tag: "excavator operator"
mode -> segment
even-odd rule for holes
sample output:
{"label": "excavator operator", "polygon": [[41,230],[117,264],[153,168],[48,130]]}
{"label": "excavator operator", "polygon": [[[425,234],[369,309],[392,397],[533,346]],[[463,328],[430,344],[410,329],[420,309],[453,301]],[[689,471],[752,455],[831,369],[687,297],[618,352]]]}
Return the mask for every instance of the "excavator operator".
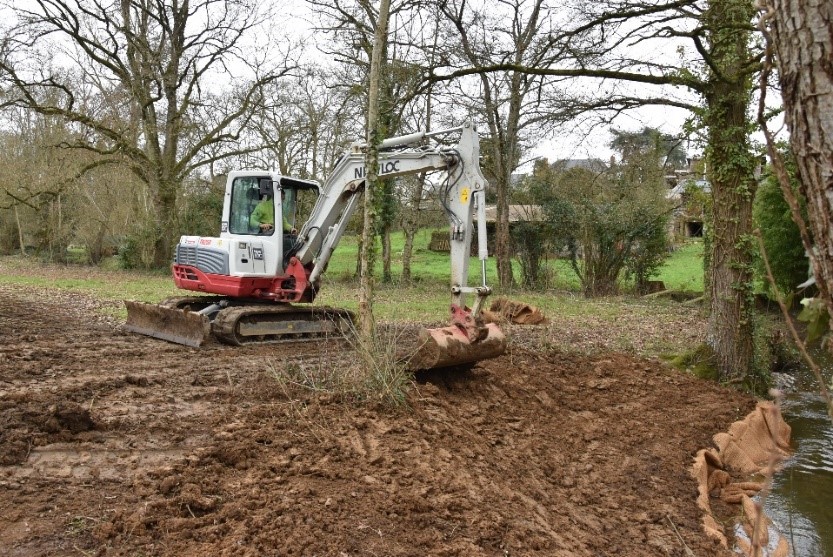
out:
{"label": "excavator operator", "polygon": [[[275,213],[273,196],[268,192],[254,209],[250,218],[250,227],[259,229],[261,234],[271,235],[274,229]],[[283,230],[284,233],[293,235],[297,233],[296,229],[291,224],[286,217],[282,214]],[[285,193],[281,191],[282,202],[285,197]]]}

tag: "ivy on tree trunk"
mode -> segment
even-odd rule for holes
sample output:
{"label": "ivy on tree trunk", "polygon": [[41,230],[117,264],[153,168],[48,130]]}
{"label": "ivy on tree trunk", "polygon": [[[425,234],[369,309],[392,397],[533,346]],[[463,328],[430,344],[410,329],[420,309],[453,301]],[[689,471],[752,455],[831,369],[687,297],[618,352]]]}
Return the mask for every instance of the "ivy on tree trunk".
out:
{"label": "ivy on tree trunk", "polygon": [[750,128],[749,107],[751,92],[751,77],[747,67],[750,57],[748,24],[754,12],[753,4],[747,0],[712,0],[705,16],[705,23],[710,28],[709,39],[711,48],[710,77],[705,90],[706,104],[704,119],[708,129],[707,167],[712,194],[712,231],[708,290],[710,315],[707,341],[714,350],[719,378],[724,381],[742,382],[752,370],[754,329],[752,207],[756,184],[754,174],[755,158],[751,153],[748,136]]}
{"label": "ivy on tree trunk", "polygon": [[388,18],[390,7],[390,0],[381,0],[378,20],[376,25],[369,80],[367,123],[366,175],[364,203],[364,224],[362,236],[361,268],[359,306],[360,331],[368,339],[374,334],[375,322],[372,310],[373,294],[374,235],[375,205],[373,198],[373,193],[379,181],[378,173],[379,145],[381,141],[379,130],[379,99],[381,66],[387,35]]}

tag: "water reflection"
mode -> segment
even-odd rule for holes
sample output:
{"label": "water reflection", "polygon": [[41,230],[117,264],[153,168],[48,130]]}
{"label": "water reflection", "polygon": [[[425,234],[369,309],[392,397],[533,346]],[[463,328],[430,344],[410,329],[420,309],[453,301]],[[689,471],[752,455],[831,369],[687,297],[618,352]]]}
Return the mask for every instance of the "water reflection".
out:
{"label": "water reflection", "polygon": [[[833,556],[833,426],[828,415],[825,403],[820,394],[816,380],[808,370],[802,370],[796,377],[795,385],[787,393],[783,402],[782,411],[787,422],[792,428],[792,441],[794,454],[774,479],[773,488],[765,504],[766,511],[790,542],[793,555],[812,557]],[[826,366],[826,382],[831,378],[830,366]]]}

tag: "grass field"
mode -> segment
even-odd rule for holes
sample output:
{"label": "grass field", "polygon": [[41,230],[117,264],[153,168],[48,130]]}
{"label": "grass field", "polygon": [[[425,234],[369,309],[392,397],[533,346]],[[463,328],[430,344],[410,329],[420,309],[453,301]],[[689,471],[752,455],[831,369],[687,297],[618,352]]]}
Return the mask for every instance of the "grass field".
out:
{"label": "grass field", "polygon": [[[684,244],[674,251],[656,278],[663,281],[668,289],[703,292],[703,243],[697,239]],[[431,251],[427,249],[432,231],[426,229],[419,232],[415,241],[415,248],[412,260],[412,276],[415,281],[447,281],[450,266],[448,254]],[[358,248],[358,243],[356,237],[345,237],[334,255],[328,269],[329,279],[351,279],[355,273]],[[579,291],[579,281],[567,260],[549,260],[548,265],[552,278],[552,289]],[[392,263],[394,278],[400,274],[404,241],[402,234],[394,234],[392,238],[393,259]],[[496,270],[494,258],[490,258],[487,264],[487,280],[493,284],[496,280]],[[479,261],[473,257],[470,266],[473,272],[479,272]],[[520,272],[516,262],[513,266],[517,278]],[[377,274],[381,275],[381,262],[377,266]]]}
{"label": "grass field", "polygon": [[[175,288],[168,271],[146,272],[72,266],[60,267],[56,273],[53,265],[49,272],[39,273],[38,268],[46,268],[35,259],[10,256],[0,258],[0,283],[13,283],[46,290],[55,288],[86,293],[107,300],[133,300],[157,302],[167,297],[184,294]],[[412,263],[413,282],[407,286],[400,282],[402,248],[405,242],[401,234],[395,234],[392,241],[394,281],[388,284],[377,281],[375,300],[375,313],[382,320],[429,321],[445,321],[450,297],[448,290],[449,254],[433,252],[427,249],[432,230],[423,230],[417,236]],[[615,320],[623,305],[642,305],[640,299],[624,296],[613,299],[586,300],[579,293],[577,278],[566,260],[549,261],[552,280],[551,288],[545,292],[517,289],[507,292],[495,288],[495,295],[506,295],[540,307],[545,311],[567,316],[591,314],[602,319]],[[356,237],[345,237],[332,258],[318,302],[355,310],[358,304],[358,286],[354,278],[358,245]],[[702,256],[702,242],[691,242],[676,250],[670,257],[656,278],[663,281],[668,289],[701,292],[703,287]],[[487,282],[494,287],[496,283],[495,261],[490,258],[487,265]],[[471,262],[471,284],[478,282],[479,262],[474,257]],[[377,275],[381,275],[381,261],[377,265]],[[117,317],[123,317],[125,310],[118,310]]]}

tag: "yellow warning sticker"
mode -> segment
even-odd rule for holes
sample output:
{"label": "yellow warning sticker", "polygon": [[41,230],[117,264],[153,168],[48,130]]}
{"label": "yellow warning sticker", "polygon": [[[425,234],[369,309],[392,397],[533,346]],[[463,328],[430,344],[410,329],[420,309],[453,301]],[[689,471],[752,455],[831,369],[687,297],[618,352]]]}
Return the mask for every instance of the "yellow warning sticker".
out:
{"label": "yellow warning sticker", "polygon": [[465,204],[466,203],[468,202],[470,194],[470,190],[466,187],[461,190],[460,197],[461,202]]}

